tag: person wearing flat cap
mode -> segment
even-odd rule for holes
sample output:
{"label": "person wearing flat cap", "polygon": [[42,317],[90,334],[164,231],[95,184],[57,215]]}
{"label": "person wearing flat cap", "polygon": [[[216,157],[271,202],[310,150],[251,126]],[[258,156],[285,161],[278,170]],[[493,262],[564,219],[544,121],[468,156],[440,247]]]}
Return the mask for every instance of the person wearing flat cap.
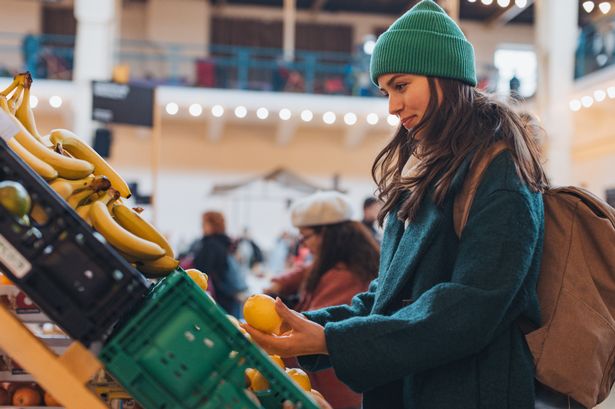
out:
{"label": "person wearing flat cap", "polygon": [[[299,303],[293,308],[299,312],[311,311],[326,307],[351,303],[352,297],[367,290],[369,283],[376,275],[378,271],[379,254],[378,245],[368,230],[361,222],[353,220],[352,205],[346,196],[336,191],[325,191],[316,193],[295,202],[291,209],[291,223],[299,229],[302,244],[308,248],[313,257],[313,262],[307,266],[300,266],[272,280],[271,287],[264,292],[283,297],[299,292]],[[357,409],[361,407],[361,396],[337,379],[332,368],[317,372],[308,372],[314,389],[319,390],[334,409]],[[289,360],[288,367],[298,366],[294,360]]]}
{"label": "person wearing flat cap", "polygon": [[[383,206],[377,220],[385,226],[378,277],[371,282],[368,290],[352,298],[352,303],[296,314],[290,313],[283,303],[276,301],[277,310],[292,331],[273,337],[248,327],[253,339],[269,352],[285,356],[298,356],[301,366],[312,371],[332,367],[337,377],[354,391],[363,393],[363,409],[533,409],[559,406],[540,406],[536,401],[533,359],[518,321],[540,325],[540,312],[536,289],[542,250],[544,219],[542,194],[548,186],[537,143],[513,109],[476,89],[474,49],[456,23],[433,0],[422,0],[398,19],[378,39],[371,58],[370,76],[388,100],[390,114],[400,118],[400,127],[374,161],[372,171]],[[469,212],[462,233],[457,233],[455,197],[466,186],[476,188]],[[475,160],[495,148],[504,148],[493,159],[476,185],[466,185]],[[407,173],[403,169],[412,156],[414,164]]]}

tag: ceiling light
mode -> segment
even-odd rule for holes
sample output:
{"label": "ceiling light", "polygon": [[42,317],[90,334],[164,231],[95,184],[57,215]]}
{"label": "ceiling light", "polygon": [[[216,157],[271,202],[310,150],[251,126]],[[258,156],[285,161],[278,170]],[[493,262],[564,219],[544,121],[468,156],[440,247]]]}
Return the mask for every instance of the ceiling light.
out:
{"label": "ceiling light", "polygon": [[357,121],[357,117],[355,113],[349,112],[344,115],[344,122],[348,125],[354,125]]}
{"label": "ceiling light", "polygon": [[607,93],[609,97],[609,98],[614,99],[615,97],[615,87],[613,86],[607,88]]}
{"label": "ceiling light", "polygon": [[310,122],[313,118],[313,114],[312,111],[308,110],[303,110],[301,113],[301,119],[306,122]]}
{"label": "ceiling light", "polygon": [[515,5],[520,8],[523,8],[527,6],[527,0],[515,0]]}
{"label": "ceiling light", "polygon": [[203,110],[200,104],[194,103],[189,106],[189,112],[191,116],[197,117],[201,115],[203,111]]}
{"label": "ceiling light", "polygon": [[587,108],[591,107],[594,101],[592,97],[590,96],[583,96],[581,100],[582,105]]}
{"label": "ceiling light", "polygon": [[594,100],[598,102],[601,102],[605,100],[607,95],[606,96],[606,92],[602,90],[595,90],[593,96],[594,94]]}
{"label": "ceiling light", "polygon": [[49,98],[49,104],[54,108],[60,108],[63,102],[61,97],[59,96],[53,96]]}
{"label": "ceiling light", "polygon": [[336,120],[336,116],[334,112],[329,111],[325,113],[324,113],[322,118],[325,123],[329,125],[334,124]]}
{"label": "ceiling light", "polygon": [[593,1],[584,1],[582,4],[582,5],[584,9],[587,13],[591,13],[593,10],[595,6]]}
{"label": "ceiling light", "polygon": [[235,116],[238,118],[245,118],[248,114],[248,110],[243,105],[239,105],[236,109],[235,107]]}
{"label": "ceiling light", "polygon": [[211,112],[214,117],[222,117],[224,114],[224,108],[220,105],[215,105],[211,108]]}
{"label": "ceiling light", "polygon": [[475,0],[468,0],[469,3],[474,3],[477,1]]}
{"label": "ceiling light", "polygon": [[400,121],[398,117],[394,115],[388,115],[387,120],[388,124],[392,126],[396,126],[398,125]]}
{"label": "ceiling light", "polygon": [[269,112],[267,108],[262,107],[257,109],[256,114],[259,119],[263,120],[269,117]]}
{"label": "ceiling light", "polygon": [[571,110],[576,112],[580,110],[582,106],[581,102],[577,99],[573,99],[575,100],[570,101],[569,105]]}
{"label": "ceiling light", "polygon": [[280,119],[284,120],[288,120],[291,118],[291,114],[292,115],[290,110],[286,108],[284,108],[279,111],[279,115]]}
{"label": "ceiling light", "polygon": [[481,0],[481,2],[485,5],[491,5],[493,2],[493,0]]}
{"label": "ceiling light", "polygon": [[500,7],[505,8],[509,6],[510,4],[510,0],[497,0],[497,3]]}
{"label": "ceiling light", "polygon": [[601,2],[598,7],[603,14],[607,14],[611,9],[611,5],[610,3],[605,1],[606,2]]}
{"label": "ceiling light", "polygon": [[29,103],[31,108],[36,108],[39,102],[39,100],[36,96],[32,95],[30,95]]}
{"label": "ceiling light", "polygon": [[170,115],[174,115],[178,113],[179,109],[179,107],[177,103],[171,102],[169,103],[167,103],[165,107],[166,112]]}
{"label": "ceiling light", "polygon": [[375,125],[378,123],[379,119],[378,115],[374,113],[369,113],[366,119],[369,125]]}

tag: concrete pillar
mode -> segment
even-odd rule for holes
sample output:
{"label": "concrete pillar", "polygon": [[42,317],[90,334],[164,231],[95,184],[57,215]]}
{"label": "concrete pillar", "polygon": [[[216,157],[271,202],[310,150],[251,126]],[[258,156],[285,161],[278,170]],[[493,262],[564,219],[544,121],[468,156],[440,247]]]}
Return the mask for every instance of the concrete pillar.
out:
{"label": "concrete pillar", "polygon": [[573,133],[572,113],[568,107],[574,80],[574,61],[578,19],[578,0],[543,0],[535,2],[535,27],[537,59],[539,68],[537,98],[538,113],[548,134],[547,171],[553,185],[565,185],[571,183],[571,149]]}
{"label": "concrete pillar", "polygon": [[295,52],[295,41],[296,19],[296,0],[284,0],[283,40],[284,61],[293,61]]}
{"label": "concrete pillar", "polygon": [[73,105],[74,113],[74,121],[73,128],[76,133],[89,143],[92,139],[94,125],[91,119],[92,100],[91,91],[91,80],[107,80],[111,78],[114,61],[114,54],[117,35],[117,27],[119,23],[119,14],[121,10],[121,0],[75,0],[74,11],[77,22],[77,32],[75,50],[75,60],[73,78],[75,86],[75,96]]}

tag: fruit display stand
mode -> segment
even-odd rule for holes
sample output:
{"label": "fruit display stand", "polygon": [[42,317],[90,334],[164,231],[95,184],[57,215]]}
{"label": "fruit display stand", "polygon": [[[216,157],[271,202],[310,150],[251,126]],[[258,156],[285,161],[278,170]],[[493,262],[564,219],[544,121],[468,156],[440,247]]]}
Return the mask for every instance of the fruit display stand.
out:
{"label": "fruit display stand", "polygon": [[105,405],[87,388],[86,383],[101,367],[100,361],[78,342],[73,342],[60,357],[39,339],[4,305],[0,305],[0,327],[4,330],[0,331],[0,349],[19,362],[22,367],[26,370],[48,391],[53,391],[54,397],[64,404],[67,409],[106,409]]}
{"label": "fruit display stand", "polygon": [[[316,404],[259,348],[233,325],[224,312],[183,270],[179,269],[159,281],[128,321],[123,322],[101,350],[99,357],[109,371],[126,389],[133,396],[148,409],[180,408],[187,409],[217,409],[221,408],[254,409],[280,409],[283,402],[287,400],[293,403],[296,409],[317,409]],[[270,389],[259,393],[257,401],[246,389],[245,370],[250,367],[256,369],[269,381]]]}

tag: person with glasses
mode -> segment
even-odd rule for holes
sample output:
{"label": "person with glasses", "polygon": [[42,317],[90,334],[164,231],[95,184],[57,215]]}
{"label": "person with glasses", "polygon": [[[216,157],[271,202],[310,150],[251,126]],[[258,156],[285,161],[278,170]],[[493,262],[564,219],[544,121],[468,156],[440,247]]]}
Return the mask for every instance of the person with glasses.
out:
{"label": "person with glasses", "polygon": [[[368,289],[369,282],[377,275],[379,259],[378,245],[369,231],[361,222],[352,220],[352,205],[346,196],[333,190],[313,194],[296,202],[291,209],[291,222],[299,230],[301,243],[311,252],[312,260],[309,265],[296,268],[285,274],[272,279],[271,287],[264,292],[283,297],[298,293],[300,298],[294,309],[301,312],[309,311],[331,306],[351,303],[353,296]],[[314,389],[319,391],[334,409],[357,409],[361,407],[361,395],[353,391],[337,379],[333,369],[316,372],[308,372]],[[294,361],[289,361],[288,366],[297,366]]]}

